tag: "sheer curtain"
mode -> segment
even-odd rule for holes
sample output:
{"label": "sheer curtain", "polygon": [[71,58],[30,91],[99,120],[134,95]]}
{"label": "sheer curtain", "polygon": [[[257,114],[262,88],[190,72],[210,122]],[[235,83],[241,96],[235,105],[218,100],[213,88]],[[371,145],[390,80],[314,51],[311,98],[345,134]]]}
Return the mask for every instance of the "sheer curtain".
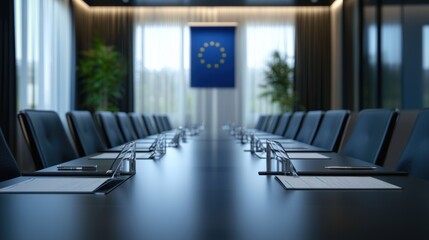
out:
{"label": "sheer curtain", "polygon": [[71,83],[73,75],[74,58],[72,55],[73,38],[72,33],[72,23],[70,5],[69,0],[15,0],[16,56],[18,79],[18,109],[24,109],[28,108],[56,110],[63,117],[65,112],[70,110],[72,87]]}
{"label": "sheer curtain", "polygon": [[[259,98],[260,91],[259,85],[263,83],[265,67],[270,58],[273,51],[277,50],[289,56],[290,64],[294,65],[294,44],[295,34],[294,21],[296,8],[275,8],[268,7],[248,8],[232,7],[227,8],[221,7],[191,7],[187,8],[142,8],[135,10],[134,60],[135,64],[135,111],[147,113],[168,113],[176,125],[204,123],[207,128],[213,132],[228,121],[252,126],[259,114],[279,112],[278,108],[274,106],[266,99]],[[236,22],[236,70],[235,89],[208,89],[190,88],[189,80],[190,62],[189,50],[190,46],[189,22]]]}

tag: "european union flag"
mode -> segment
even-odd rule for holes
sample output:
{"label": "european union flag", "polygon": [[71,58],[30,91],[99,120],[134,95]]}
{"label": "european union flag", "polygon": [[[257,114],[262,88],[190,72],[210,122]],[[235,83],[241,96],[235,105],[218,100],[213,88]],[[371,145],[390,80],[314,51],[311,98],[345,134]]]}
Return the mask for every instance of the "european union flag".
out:
{"label": "european union flag", "polygon": [[191,27],[191,87],[234,87],[235,67],[235,27]]}

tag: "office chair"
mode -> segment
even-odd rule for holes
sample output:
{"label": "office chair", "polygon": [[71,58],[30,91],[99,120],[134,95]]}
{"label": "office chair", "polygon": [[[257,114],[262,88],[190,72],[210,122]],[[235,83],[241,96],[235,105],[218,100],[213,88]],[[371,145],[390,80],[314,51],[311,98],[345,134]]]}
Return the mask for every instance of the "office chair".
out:
{"label": "office chair", "polygon": [[339,147],[350,112],[349,110],[330,110],[325,112],[321,123],[314,139],[311,144],[318,147],[326,149],[330,151],[337,152]]}
{"label": "office chair", "polygon": [[261,128],[261,131],[266,132],[267,132],[267,130],[270,125],[272,117],[272,115],[267,115],[263,124]]}
{"label": "office chair", "polygon": [[360,111],[357,118],[349,138],[340,152],[341,154],[375,164],[380,166],[383,164],[389,142],[392,135],[398,114],[396,111],[385,109],[366,109]]}
{"label": "office chair", "polygon": [[78,158],[78,155],[73,146],[67,134],[60,118],[57,113],[53,111],[37,110],[23,110],[18,113],[19,123],[25,139],[29,147],[37,170],[45,168],[71,160]]}
{"label": "office chair", "polygon": [[20,170],[15,159],[14,158],[9,148],[5,139],[2,131],[0,127],[0,182],[20,176]]}
{"label": "office chair", "polygon": [[80,156],[86,156],[94,153],[103,151],[108,148],[103,141],[98,130],[91,113],[88,111],[71,111],[66,113],[66,117],[70,131],[74,141],[76,147]]}
{"label": "office chair", "polygon": [[428,160],[429,152],[429,109],[425,109],[420,111],[414,124],[414,126],[403,153],[401,155],[397,168],[398,171],[405,171],[414,176],[429,180],[429,158]]}
{"label": "office chair", "polygon": [[274,134],[279,136],[283,136],[285,132],[290,119],[291,113],[284,113],[281,118],[275,131]]}
{"label": "office chair", "polygon": [[137,139],[137,137],[129,117],[126,112],[116,112],[115,115],[117,119],[119,127],[123,136],[125,141],[128,142],[132,141]]}
{"label": "office chair", "polygon": [[282,115],[280,114],[276,114],[271,117],[271,120],[269,125],[267,129],[267,132],[270,133],[274,133],[277,127],[279,120],[280,119]]}
{"label": "office chair", "polygon": [[285,132],[284,137],[288,139],[295,139],[301,125],[302,120],[304,117],[305,113],[301,111],[297,111],[299,112],[294,112],[290,118],[289,123]]}
{"label": "office chair", "polygon": [[132,124],[134,128],[134,130],[138,138],[141,139],[146,137],[149,135],[145,126],[142,120],[142,118],[140,114],[133,112],[132,113],[128,113],[128,115]]}
{"label": "office chair", "polygon": [[167,115],[163,115],[165,116],[162,116],[162,119],[165,127],[167,131],[169,131],[173,130],[173,129],[168,116]]}
{"label": "office chair", "polygon": [[122,134],[115,116],[112,112],[106,111],[96,111],[95,116],[105,138],[107,143],[107,147],[110,148],[124,144],[126,141],[122,135]]}
{"label": "office chair", "polygon": [[148,130],[149,135],[154,135],[158,134],[157,130],[154,127],[152,123],[151,118],[147,115],[143,114],[142,117],[143,115],[143,121],[145,125],[147,130]]}
{"label": "office chair", "polygon": [[267,115],[261,115],[258,120],[257,124],[255,125],[255,129],[258,130],[262,130],[263,127],[267,118]]}
{"label": "office chair", "polygon": [[165,126],[164,125],[164,121],[163,123],[162,116],[160,115],[153,115],[153,119],[158,132],[161,133],[167,131]]}
{"label": "office chair", "polygon": [[304,143],[311,144],[317,131],[322,118],[323,118],[324,111],[310,111],[306,113],[301,126],[295,139],[296,140]]}

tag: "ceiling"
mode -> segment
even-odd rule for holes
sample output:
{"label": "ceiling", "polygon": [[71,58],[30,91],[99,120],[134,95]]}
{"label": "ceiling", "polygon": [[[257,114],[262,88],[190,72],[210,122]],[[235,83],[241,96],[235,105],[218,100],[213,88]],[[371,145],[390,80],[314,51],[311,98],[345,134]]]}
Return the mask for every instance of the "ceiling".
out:
{"label": "ceiling", "polygon": [[83,0],[90,6],[329,6],[336,0]]}

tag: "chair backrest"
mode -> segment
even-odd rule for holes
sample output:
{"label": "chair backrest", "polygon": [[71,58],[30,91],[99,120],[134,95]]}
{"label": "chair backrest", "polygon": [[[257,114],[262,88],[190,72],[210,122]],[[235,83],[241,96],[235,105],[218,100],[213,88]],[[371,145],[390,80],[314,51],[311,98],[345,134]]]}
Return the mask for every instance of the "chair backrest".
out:
{"label": "chair backrest", "polygon": [[151,117],[147,115],[143,114],[143,121],[149,134],[149,135],[153,135],[158,134],[157,130],[154,127],[151,120]]}
{"label": "chair backrest", "polygon": [[3,134],[2,130],[0,128],[0,182],[3,181],[20,176],[20,170],[15,159],[14,158],[8,146]]}
{"label": "chair backrest", "polygon": [[65,162],[71,160],[78,158],[78,155],[73,146],[67,134],[60,118],[57,113],[53,111],[35,110],[23,110],[18,113],[18,117],[21,129],[31,152],[36,169],[41,169]]}
{"label": "chair backrest", "polygon": [[284,137],[288,139],[295,139],[301,125],[302,120],[305,114],[304,112],[300,111],[296,112],[294,112],[289,121],[289,123],[285,132]]}
{"label": "chair backrest", "polygon": [[262,126],[261,131],[265,131],[266,132],[271,122],[272,116],[273,115],[267,115],[263,125]]}
{"label": "chair backrest", "polygon": [[67,122],[76,147],[80,156],[86,156],[98,152],[105,150],[107,147],[103,141],[100,135],[91,113],[88,111],[71,111],[66,113]]}
{"label": "chair backrest", "polygon": [[122,135],[117,121],[115,116],[112,112],[106,111],[97,111],[95,114],[96,119],[99,124],[102,131],[106,140],[107,146],[109,148],[110,148],[124,144],[126,142]]}
{"label": "chair backrest", "polygon": [[274,133],[276,135],[283,136],[283,135],[285,132],[290,119],[291,113],[284,113],[281,118],[276,129]]}
{"label": "chair backrest", "polygon": [[280,119],[282,115],[280,114],[275,114],[277,115],[273,115],[271,119],[270,123],[267,129],[267,132],[270,133],[274,133],[277,127],[279,120]]}
{"label": "chair backrest", "polygon": [[165,127],[163,123],[163,121],[160,115],[153,115],[153,119],[157,130],[159,133],[166,131]]}
{"label": "chair backrest", "polygon": [[324,112],[322,111],[310,111],[308,112],[307,112],[304,118],[299,131],[295,139],[298,141],[309,144],[311,144],[317,131],[321,121],[323,117]]}
{"label": "chair backrest", "polygon": [[261,129],[263,124],[265,120],[265,115],[260,115],[256,124],[254,128],[259,130]]}
{"label": "chair backrest", "polygon": [[137,139],[137,137],[129,117],[127,113],[123,112],[116,112],[115,115],[117,119],[122,135],[123,136],[125,141],[128,142],[132,141]]}
{"label": "chair backrest", "polygon": [[141,114],[133,112],[132,113],[128,113],[130,120],[134,128],[134,130],[138,138],[141,139],[146,137],[149,135],[145,126],[142,120],[142,118]]}
{"label": "chair backrest", "polygon": [[337,152],[339,147],[350,112],[349,110],[328,110],[324,115],[321,123],[314,139],[312,145],[329,150],[330,151]]}
{"label": "chair backrest", "polygon": [[162,117],[164,124],[165,127],[167,131],[169,131],[173,129],[168,116],[166,115],[162,116]]}
{"label": "chair backrest", "polygon": [[424,109],[419,112],[412,131],[405,148],[401,155],[397,168],[397,170],[402,171],[406,171],[411,175],[423,178],[429,180],[429,117],[429,109]]}
{"label": "chair backrest", "polygon": [[348,156],[379,165],[382,165],[386,154],[388,145],[395,125],[398,113],[396,111],[385,109],[365,109],[360,111],[357,117],[355,124],[349,137],[343,148],[341,149],[340,153]]}

